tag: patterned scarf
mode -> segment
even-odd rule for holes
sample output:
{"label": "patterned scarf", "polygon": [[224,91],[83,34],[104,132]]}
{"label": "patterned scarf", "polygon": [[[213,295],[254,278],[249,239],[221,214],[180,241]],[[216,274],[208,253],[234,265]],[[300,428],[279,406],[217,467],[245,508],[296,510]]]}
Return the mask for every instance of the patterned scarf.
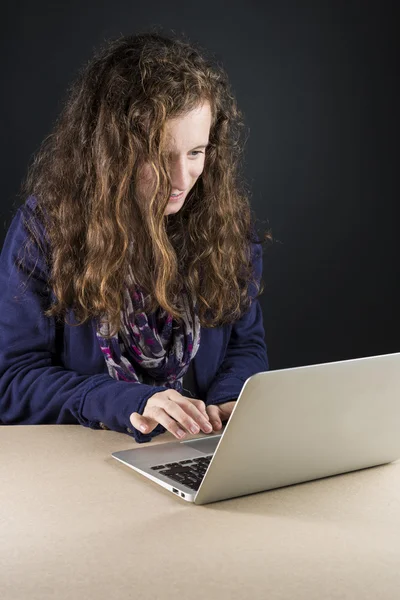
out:
{"label": "patterned scarf", "polygon": [[96,334],[107,365],[110,376],[119,380],[144,383],[152,386],[163,385],[183,393],[182,381],[191,361],[197,353],[200,343],[200,324],[197,303],[194,301],[194,313],[192,317],[187,293],[183,294],[184,313],[183,322],[178,323],[164,310],[160,308],[148,316],[143,312],[144,296],[139,286],[133,285],[133,280],[130,276],[124,292],[125,309],[121,311],[121,330],[109,340],[102,337],[109,334],[109,325],[106,319],[97,320]]}

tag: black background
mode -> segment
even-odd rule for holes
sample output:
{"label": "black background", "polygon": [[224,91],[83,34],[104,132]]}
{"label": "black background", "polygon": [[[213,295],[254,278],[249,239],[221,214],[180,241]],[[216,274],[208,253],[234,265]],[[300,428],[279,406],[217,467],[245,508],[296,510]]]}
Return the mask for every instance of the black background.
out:
{"label": "black background", "polygon": [[321,2],[154,2],[149,3],[115,0],[55,3],[38,0],[12,2],[1,20],[2,128],[1,144],[2,188],[0,199],[2,243],[18,201],[16,195],[30,159],[51,128],[64,100],[66,89],[81,65],[106,38],[161,24],[166,32],[182,32],[212,51],[226,68],[248,129],[244,173],[252,191],[251,202],[262,228],[270,227],[277,242],[264,252],[265,293],[260,297],[271,369],[275,369],[400,351],[398,264],[398,148],[397,35],[396,2],[325,1]]}

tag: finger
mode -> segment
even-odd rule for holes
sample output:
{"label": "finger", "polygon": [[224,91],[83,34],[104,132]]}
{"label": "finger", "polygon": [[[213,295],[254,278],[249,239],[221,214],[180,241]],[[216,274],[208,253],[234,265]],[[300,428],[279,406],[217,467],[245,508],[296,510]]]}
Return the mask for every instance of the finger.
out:
{"label": "finger", "polygon": [[201,413],[207,421],[209,421],[209,417],[206,409],[206,405],[204,401],[199,399],[186,398],[193,404]]}
{"label": "finger", "polygon": [[222,427],[222,422],[220,418],[220,409],[215,405],[208,405],[206,408],[213,430],[220,430]]}
{"label": "finger", "polygon": [[173,402],[185,412],[188,416],[190,425],[187,427],[185,416],[179,415],[185,420],[183,421],[174,413],[172,416],[178,420],[192,433],[198,433],[199,429],[193,430],[193,421],[204,433],[210,433],[212,429],[207,412],[205,409],[205,405],[203,401],[182,396]]}
{"label": "finger", "polygon": [[[208,415],[205,408],[205,403],[202,399],[197,399],[185,396],[173,389],[170,389],[165,392],[160,392],[155,394],[150,397],[146,404],[146,406],[156,405],[159,404],[158,400],[167,398],[183,406],[187,407],[191,404],[197,408],[200,412],[204,419],[209,422]],[[189,408],[189,410],[192,416],[199,417],[195,410],[193,413]]]}
{"label": "finger", "polygon": [[[205,406],[202,400],[185,397],[175,390],[170,390],[167,395],[161,394],[156,394],[152,396],[148,402],[143,414],[148,415],[150,406],[161,406],[169,414],[185,427],[191,433],[199,433],[200,428],[205,433],[209,433],[212,431],[207,412],[200,409]],[[174,403],[176,406],[164,403]],[[183,414],[179,409],[184,410]]]}
{"label": "finger", "polygon": [[[166,398],[161,398],[157,399],[153,407],[162,407],[166,413],[174,419],[184,428],[190,433],[194,434],[199,433],[201,428],[206,433],[210,433],[212,428],[208,420],[202,417],[200,411],[193,405],[189,402],[187,398],[181,397],[177,401]],[[150,410],[147,414],[153,417],[152,408]]]}
{"label": "finger", "polygon": [[144,433],[149,433],[153,431],[158,424],[156,420],[143,416],[136,412],[135,412],[130,415],[130,420],[133,426],[138,429]]}
{"label": "finger", "polygon": [[[148,415],[145,415],[147,419],[149,417],[164,426],[165,429],[174,435],[177,439],[181,439],[186,436],[186,433],[175,419],[171,417],[169,413],[163,406],[154,405],[150,407]],[[166,400],[165,403],[171,402],[172,406],[176,403]],[[168,411],[171,409],[168,405]]]}

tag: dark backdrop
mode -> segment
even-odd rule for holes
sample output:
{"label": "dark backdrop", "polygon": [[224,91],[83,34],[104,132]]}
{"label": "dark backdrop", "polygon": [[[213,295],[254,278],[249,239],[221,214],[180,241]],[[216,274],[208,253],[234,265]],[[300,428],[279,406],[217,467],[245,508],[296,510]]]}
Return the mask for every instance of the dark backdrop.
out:
{"label": "dark backdrop", "polygon": [[275,369],[400,351],[397,209],[398,113],[399,100],[396,85],[395,55],[397,48],[395,2],[374,2],[348,0],[252,2],[140,2],[117,0],[66,2],[61,6],[45,0],[11,2],[2,18],[1,72],[3,81],[1,155],[2,172],[1,213],[1,244],[11,219],[18,189],[30,159],[58,115],[67,87],[81,64],[104,39],[153,25],[162,25],[165,31],[183,32],[215,53],[228,72],[248,129],[244,173],[252,189],[251,203],[263,227],[270,227],[277,242],[264,253],[265,292],[261,298],[271,369]]}

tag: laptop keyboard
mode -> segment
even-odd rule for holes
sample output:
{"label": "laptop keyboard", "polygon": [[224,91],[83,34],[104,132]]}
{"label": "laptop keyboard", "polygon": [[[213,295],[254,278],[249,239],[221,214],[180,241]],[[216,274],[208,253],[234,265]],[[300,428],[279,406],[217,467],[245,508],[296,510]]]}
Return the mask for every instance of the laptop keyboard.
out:
{"label": "laptop keyboard", "polygon": [[192,489],[197,491],[199,487],[213,455],[213,454],[177,462],[167,463],[163,465],[155,465],[150,468]]}

